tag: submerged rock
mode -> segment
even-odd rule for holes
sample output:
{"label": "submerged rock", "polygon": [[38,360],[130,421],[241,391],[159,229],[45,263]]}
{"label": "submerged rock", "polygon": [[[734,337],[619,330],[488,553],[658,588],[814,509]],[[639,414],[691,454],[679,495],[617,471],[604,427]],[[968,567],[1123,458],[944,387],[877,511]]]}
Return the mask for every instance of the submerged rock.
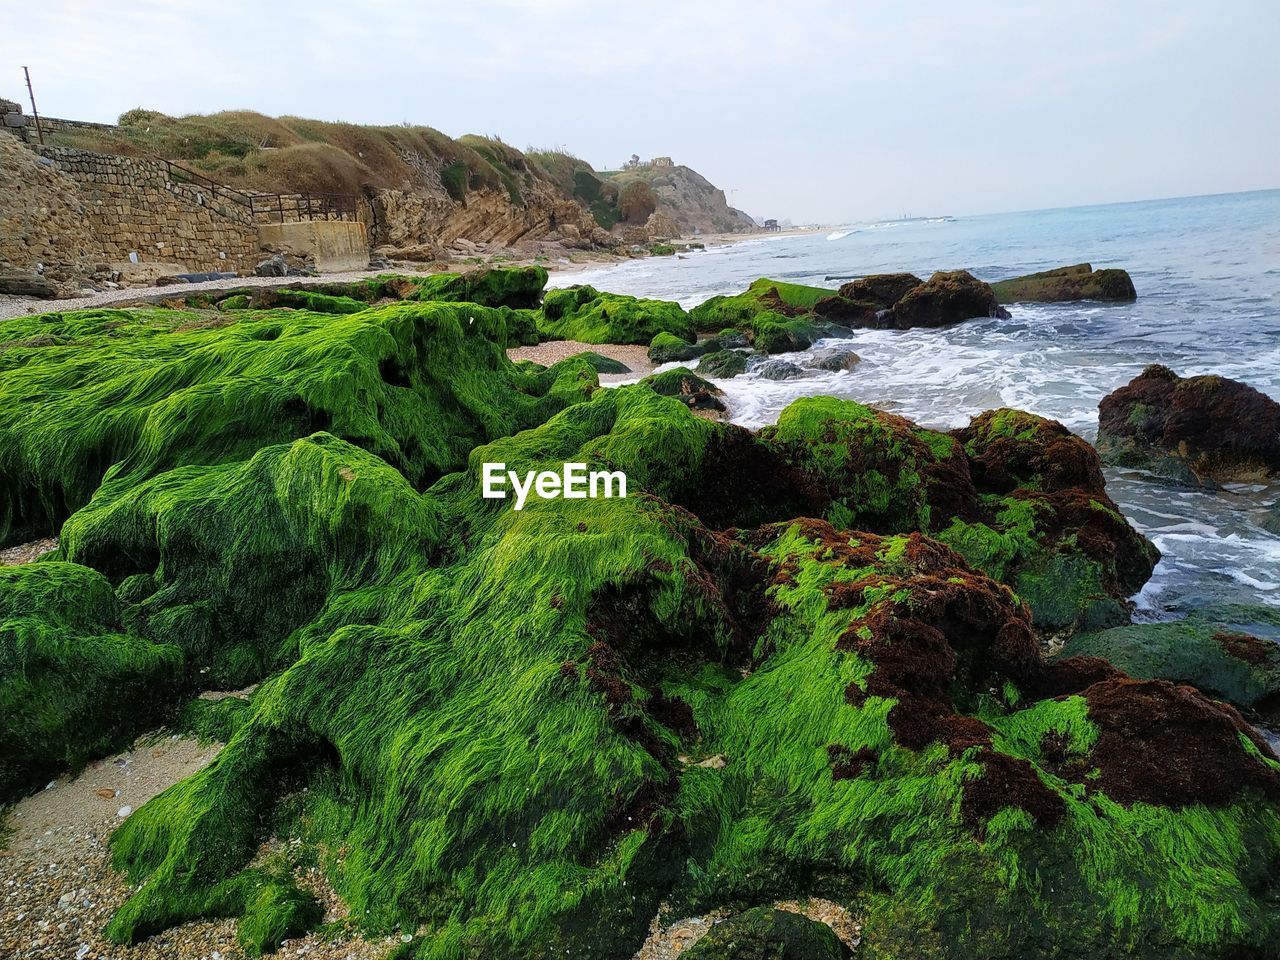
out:
{"label": "submerged rock", "polygon": [[773,908],[759,907],[729,917],[716,923],[709,932],[681,954],[684,960],[844,960],[852,955],[829,926],[791,912]]}
{"label": "submerged rock", "polygon": [[1229,625],[1193,619],[1183,621],[1137,624],[1073,636],[1062,649],[1062,656],[1091,656],[1105,659],[1133,677],[1188,683],[1243,710],[1251,710],[1273,721],[1280,718],[1280,642],[1239,632]]}
{"label": "submerged rock", "polygon": [[746,371],[748,355],[744,351],[734,350],[722,350],[717,352],[705,354],[700,360],[697,369],[708,376],[726,379],[742,374]]}
{"label": "submerged rock", "polygon": [[1000,303],[1031,302],[1055,302],[1085,300],[1108,301],[1131,301],[1136,299],[1136,292],[1130,275],[1124,269],[1104,269],[1095,271],[1089,263],[1073,265],[992,283],[991,287]]}
{"label": "submerged rock", "polygon": [[851,349],[834,347],[814,352],[810,359],[810,366],[819,369],[836,372],[851,369],[861,362],[861,358]]}
{"label": "submerged rock", "polygon": [[910,289],[895,301],[892,307],[892,326],[898,329],[917,327],[939,327],[975,318],[995,317],[1008,318],[1009,314],[999,304],[990,286],[963,270],[936,272],[927,282]]}
{"label": "submerged rock", "polygon": [[1146,469],[1166,477],[1198,484],[1263,480],[1280,475],[1280,403],[1244,383],[1214,375],[1181,378],[1167,367],[1156,365],[1147,367],[1139,377],[1105,397],[1099,405],[1098,451],[1108,464]]}
{"label": "submerged rock", "polygon": [[788,361],[776,358],[769,358],[755,364],[750,367],[751,372],[760,377],[771,380],[788,380],[806,376],[806,371],[799,366]]}

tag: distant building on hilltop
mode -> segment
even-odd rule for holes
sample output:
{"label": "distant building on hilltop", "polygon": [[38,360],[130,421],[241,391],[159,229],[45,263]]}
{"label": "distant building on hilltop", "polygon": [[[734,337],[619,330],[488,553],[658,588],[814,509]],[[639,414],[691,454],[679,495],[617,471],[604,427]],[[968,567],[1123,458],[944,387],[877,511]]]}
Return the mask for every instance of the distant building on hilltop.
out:
{"label": "distant building on hilltop", "polygon": [[668,156],[666,157],[655,157],[650,162],[650,166],[657,168],[669,168],[675,166],[672,158]]}

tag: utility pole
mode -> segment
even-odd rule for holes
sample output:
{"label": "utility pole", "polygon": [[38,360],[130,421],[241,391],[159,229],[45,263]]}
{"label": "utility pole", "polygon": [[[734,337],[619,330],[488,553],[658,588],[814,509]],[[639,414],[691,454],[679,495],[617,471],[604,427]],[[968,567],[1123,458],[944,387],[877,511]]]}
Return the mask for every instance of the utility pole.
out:
{"label": "utility pole", "polygon": [[40,144],[44,145],[44,140],[41,123],[35,101],[28,67],[24,66],[23,69],[32,109],[32,113],[35,120],[38,137]]}

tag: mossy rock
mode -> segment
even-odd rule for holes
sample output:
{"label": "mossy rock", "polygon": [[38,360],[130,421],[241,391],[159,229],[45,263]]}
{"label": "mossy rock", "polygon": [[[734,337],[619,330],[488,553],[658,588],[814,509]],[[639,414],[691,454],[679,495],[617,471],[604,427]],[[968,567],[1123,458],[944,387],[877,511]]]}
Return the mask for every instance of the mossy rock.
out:
{"label": "mossy rock", "polygon": [[114,464],[113,481],[125,489],[179,464],[215,465],[245,460],[260,448],[323,431],[352,440],[420,486],[460,467],[476,444],[545,420],[550,414],[589,395],[599,383],[588,363],[571,359],[544,371],[519,370],[504,356],[517,311],[464,304],[408,302],[338,316],[299,310],[241,311],[221,316],[160,309],[90,311],[16,318],[6,322],[14,339],[65,338],[65,345],[11,348],[0,354],[0,545],[54,535],[67,516],[87,503]]}
{"label": "mossy rock", "polygon": [[666,333],[688,342],[695,340],[695,331],[687,313],[676,303],[599,292],[590,286],[576,286],[568,288],[548,291],[537,323],[539,332],[544,339],[569,339],[588,343],[649,344],[659,333]]}
{"label": "mossy rock", "polygon": [[1022,302],[1059,302],[1089,300],[1107,302],[1128,302],[1136,299],[1136,292],[1132,280],[1127,272],[1121,269],[1104,269],[1096,271],[1087,263],[1050,270],[992,283],[991,287],[998,301],[1003,304]]}
{"label": "mossy rock", "polygon": [[1009,317],[1009,313],[1001,307],[991,287],[964,270],[935,272],[926,282],[907,290],[892,306],[892,327],[899,329],[946,326],[976,318]]}
{"label": "mossy rock", "polygon": [[510,268],[485,268],[461,274],[439,274],[431,276],[409,278],[415,292],[404,298],[422,301],[455,302],[467,302],[489,307],[505,307],[523,309],[539,307],[548,278],[546,268],[536,265]]}
{"label": "mossy rock", "polygon": [[48,561],[0,569],[0,805],[9,803],[67,770],[76,771],[88,761],[125,746],[136,736],[168,719],[183,673],[183,654],[177,646],[153,643],[124,631],[122,608],[105,576],[94,570],[66,562]]}
{"label": "mossy rock", "polygon": [[735,295],[713,297],[691,310],[690,315],[698,330],[713,332],[730,326],[748,330],[754,328],[753,319],[762,314],[775,314],[785,318],[811,314],[819,301],[836,293],[831,289],[815,287],[764,278],[760,278],[750,284],[747,290]]}
{"label": "mossy rock", "polygon": [[739,350],[722,350],[705,354],[700,358],[697,368],[701,373],[722,379],[728,379],[746,372],[747,362],[747,354]]}
{"label": "mossy rock", "polygon": [[829,926],[792,912],[764,907],[758,907],[716,922],[710,931],[681,954],[687,960],[844,960],[852,955]]}
{"label": "mossy rock", "polygon": [[663,396],[681,397],[691,409],[722,412],[727,408],[719,398],[722,393],[720,389],[687,368],[678,367],[646,378],[641,382],[647,385],[656,393]]}
{"label": "mossy rock", "polygon": [[625,374],[632,372],[631,368],[619,360],[591,351],[585,351],[574,356],[586,361],[598,374],[611,375]]}
{"label": "mossy rock", "polygon": [[649,360],[658,365],[676,361],[686,361],[694,359],[707,351],[700,349],[701,344],[693,343],[664,331],[657,334],[650,343],[648,349]]}
{"label": "mossy rock", "polygon": [[1061,656],[1095,656],[1107,660],[1134,677],[1160,679],[1189,684],[1245,710],[1251,710],[1273,719],[1280,717],[1280,642],[1238,632],[1229,625],[1192,619],[1174,622],[1136,624],[1073,636],[1063,648]]}
{"label": "mossy rock", "polygon": [[[44,631],[43,647],[79,656],[106,635],[144,650],[173,646],[174,694],[160,676],[128,701],[173,709],[213,682],[261,680],[246,707],[229,708],[217,760],[141,806],[111,836],[112,859],[134,887],[106,930],[112,941],[132,944],[194,917],[239,917],[246,950],[262,950],[318,921],[285,865],[257,862],[265,838],[292,838],[321,865],[365,931],[419,930],[405,948],[421,960],[463,955],[608,960],[634,955],[663,903],[693,914],[810,894],[854,905],[879,955],[990,958],[1127,953],[1164,960],[1265,953],[1280,928],[1280,762],[1235,711],[1185,686],[1127,678],[1100,659],[1044,660],[1030,611],[1010,586],[1029,555],[991,551],[992,579],[939,540],[956,522],[985,525],[1023,548],[1094,561],[1107,597],[1142,573],[1086,454],[1060,425],[1004,410],[949,436],[856,404],[810,397],[759,434],[695,416],[684,393],[663,397],[649,382],[605,390],[581,357],[541,371],[506,359],[511,308],[406,301],[344,315],[289,309],[208,315],[174,311],[100,311],[13,319],[25,341],[43,331],[70,343],[0,353],[0,470],[11,532],[35,520],[61,532],[61,558],[16,570],[74,564],[98,604],[68,610],[67,591],[37,590],[17,616],[20,643],[0,678],[48,684],[54,728],[68,728],[108,676],[25,662],[25,630]],[[627,496],[575,499],[533,494],[522,507],[482,496],[482,465],[502,462],[519,476],[572,463],[627,476]],[[87,710],[85,728],[124,737],[126,719]]]}
{"label": "mossy rock", "polygon": [[1280,403],[1243,382],[1212,375],[1182,378],[1165,366],[1151,365],[1129,383],[1107,395],[1099,404],[1098,450],[1106,463],[1149,470],[1160,476],[1198,485],[1213,486],[1223,482],[1263,482],[1280,475]]}

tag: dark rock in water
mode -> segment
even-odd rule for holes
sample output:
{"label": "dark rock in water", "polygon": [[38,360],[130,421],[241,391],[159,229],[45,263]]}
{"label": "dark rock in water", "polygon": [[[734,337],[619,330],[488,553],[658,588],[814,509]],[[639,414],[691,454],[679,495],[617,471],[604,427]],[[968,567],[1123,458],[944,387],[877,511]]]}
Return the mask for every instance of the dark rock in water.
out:
{"label": "dark rock in water", "polygon": [[733,349],[745,349],[750,347],[750,341],[746,334],[742,331],[735,328],[728,328],[715,336],[713,340],[719,343],[718,349],[728,350]]}
{"label": "dark rock in water", "polygon": [[1128,621],[1125,599],[1145,585],[1160,557],[1157,548],[1126,521],[1106,492],[1099,457],[1093,448],[1059,423],[1019,411],[1006,409],[986,412],[950,434],[963,444],[972,480],[981,508],[978,522],[954,524],[937,535],[981,569],[1006,582],[1030,605],[1036,625],[1044,630],[1099,629]]}
{"label": "dark rock in water", "polygon": [[595,369],[597,373],[609,375],[625,374],[632,372],[631,368],[620,361],[593,351],[586,351],[575,356],[586,360]]}
{"label": "dark rock in water", "polygon": [[762,378],[773,380],[785,380],[794,379],[805,375],[805,371],[795,364],[785,360],[774,358],[770,358],[752,366],[751,371]]}
{"label": "dark rock in water", "polygon": [[876,317],[881,307],[878,303],[849,299],[843,296],[838,295],[818,300],[813,309],[814,314],[829,322],[849,328],[875,327]]}
{"label": "dark rock in water", "polygon": [[1280,473],[1280,403],[1244,383],[1214,375],[1182,378],[1165,366],[1155,365],[1147,367],[1139,377],[1105,397],[1099,405],[1098,449],[1106,464],[1142,468],[1199,483],[1265,480]]}
{"label": "dark rock in water", "polygon": [[996,282],[990,285],[1000,303],[1029,302],[1057,302],[1083,300],[1125,302],[1136,300],[1136,292],[1130,275],[1124,269],[1105,269],[1094,271],[1089,263],[1084,263]]}
{"label": "dark rock in water", "polygon": [[916,327],[939,327],[975,318],[1009,316],[998,303],[990,286],[963,270],[936,272],[930,280],[907,291],[892,307],[893,327],[900,329]]}
{"label": "dark rock in water", "polygon": [[919,277],[909,273],[894,273],[867,276],[842,285],[839,290],[839,296],[848,300],[870,302],[882,308],[892,307],[909,291],[923,283]]}
{"label": "dark rock in water", "polygon": [[1280,536],[1280,505],[1275,505],[1270,508],[1260,523],[1263,530]]}
{"label": "dark rock in water", "polygon": [[1236,631],[1231,625],[1191,619],[1185,621],[1137,624],[1073,636],[1062,649],[1061,657],[1086,656],[1103,658],[1131,676],[1144,679],[1159,679],[1190,684],[1241,709],[1252,710],[1273,719],[1280,718],[1280,642]]}
{"label": "dark rock in water", "polygon": [[815,368],[830,371],[850,370],[862,360],[853,350],[838,348],[828,348],[813,354],[810,365]]}
{"label": "dark rock in water", "polygon": [[688,960],[843,960],[852,955],[829,926],[792,912],[766,907],[758,907],[720,921],[704,936],[681,955]]}
{"label": "dark rock in water", "polygon": [[58,296],[58,286],[51,281],[39,275],[12,270],[0,270],[0,294],[33,297],[44,299],[51,299]]}
{"label": "dark rock in water", "polygon": [[747,354],[743,352],[734,350],[724,350],[702,356],[697,368],[701,373],[723,379],[731,378],[745,372],[747,365]]}

